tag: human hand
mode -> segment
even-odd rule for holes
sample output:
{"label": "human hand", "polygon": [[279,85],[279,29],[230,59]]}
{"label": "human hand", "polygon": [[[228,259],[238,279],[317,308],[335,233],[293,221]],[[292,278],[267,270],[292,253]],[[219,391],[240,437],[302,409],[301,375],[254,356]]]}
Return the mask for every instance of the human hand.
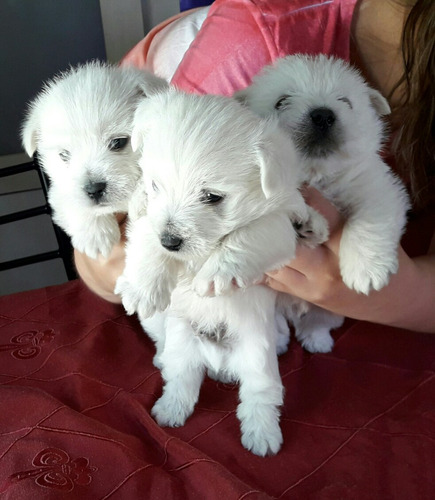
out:
{"label": "human hand", "polygon": [[298,245],[295,258],[284,267],[277,271],[267,273],[265,283],[277,291],[288,293],[343,315],[343,304],[351,303],[360,297],[357,293],[346,287],[341,278],[339,263],[339,252],[342,229],[344,221],[337,209],[314,188],[308,187],[304,191],[304,196],[308,204],[322,214],[328,221],[330,233],[329,240],[313,249],[303,245]]}
{"label": "human hand", "polygon": [[371,291],[368,295],[360,294],[346,286],[342,281],[339,265],[339,252],[343,221],[337,210],[314,189],[308,188],[305,194],[307,202],[321,213],[328,220],[330,227],[330,237],[328,241],[312,249],[302,245],[298,246],[295,258],[286,266],[278,271],[266,273],[265,284],[278,291],[288,293],[342,316],[424,332],[435,333],[435,315],[433,311],[435,296],[435,234],[433,235],[432,244],[427,255],[410,258],[399,244],[398,251],[399,270],[391,276],[389,284],[378,291]]}
{"label": "human hand", "polygon": [[119,243],[115,244],[108,257],[103,257],[100,253],[95,260],[74,248],[74,259],[76,268],[79,275],[88,287],[95,293],[104,299],[113,303],[121,303],[121,298],[113,292],[118,278],[123,272],[125,264],[125,248],[127,215],[118,213],[117,218],[121,234],[121,239]]}

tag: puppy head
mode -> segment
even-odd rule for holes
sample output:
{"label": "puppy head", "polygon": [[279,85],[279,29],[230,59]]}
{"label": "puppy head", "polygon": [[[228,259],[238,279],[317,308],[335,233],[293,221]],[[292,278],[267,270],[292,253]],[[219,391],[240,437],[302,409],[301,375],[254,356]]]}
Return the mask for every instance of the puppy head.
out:
{"label": "puppy head", "polygon": [[59,198],[73,201],[84,207],[93,207],[102,213],[122,210],[140,175],[137,154],[133,152],[130,142],[134,112],[144,96],[157,91],[167,85],[164,81],[152,75],[133,68],[122,68],[97,62],[92,62],[61,74],[46,84],[42,91],[30,105],[22,130],[22,141],[27,154],[31,157],[36,150],[41,163],[51,181],[51,189],[56,190]]}
{"label": "puppy head", "polygon": [[296,180],[290,180],[286,188],[287,163],[294,161],[294,149],[289,148],[287,137],[284,154],[285,162],[275,154],[278,147],[274,132],[280,133],[277,124],[261,119],[232,99],[212,95],[203,96],[183,94],[174,90],[145,99],[136,112],[132,139],[133,145],[142,149],[145,153],[140,162],[147,193],[147,214],[156,236],[164,249],[179,260],[191,260],[204,258],[212,252],[229,233],[255,219],[276,203],[282,191],[289,192]]}
{"label": "puppy head", "polygon": [[299,150],[308,158],[327,158],[334,154],[343,155],[360,154],[379,149],[383,136],[383,128],[380,117],[391,112],[388,103],[379,92],[370,88],[356,70],[341,60],[327,57],[323,55],[315,56],[294,55],[279,59],[253,79],[251,86],[235,94],[236,98],[262,116],[276,115],[284,127],[292,136]]}

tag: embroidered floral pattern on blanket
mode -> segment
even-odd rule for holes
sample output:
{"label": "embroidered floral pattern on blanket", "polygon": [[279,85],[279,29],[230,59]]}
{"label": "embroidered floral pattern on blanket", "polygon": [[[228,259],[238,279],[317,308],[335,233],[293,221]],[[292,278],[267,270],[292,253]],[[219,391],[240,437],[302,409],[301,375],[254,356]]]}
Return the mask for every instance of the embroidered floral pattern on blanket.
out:
{"label": "embroidered floral pattern on blanket", "polygon": [[0,499],[64,498],[85,500],[106,499],[217,499],[315,498],[335,500],[339,498],[365,499],[382,498],[430,500],[435,488],[433,469],[435,462],[435,337],[348,320],[334,336],[336,345],[332,353],[311,355],[292,339],[288,352],[280,357],[280,369],[286,393],[281,422],[284,439],[283,449],[274,457],[260,458],[249,453],[240,445],[239,426],[235,413],[238,402],[238,387],[206,379],[194,413],[181,428],[160,428],[150,415],[150,409],[161,394],[162,384],[160,373],[152,364],[154,348],[134,317],[127,317],[120,306],[104,303],[77,281],[59,286],[0,298]]}

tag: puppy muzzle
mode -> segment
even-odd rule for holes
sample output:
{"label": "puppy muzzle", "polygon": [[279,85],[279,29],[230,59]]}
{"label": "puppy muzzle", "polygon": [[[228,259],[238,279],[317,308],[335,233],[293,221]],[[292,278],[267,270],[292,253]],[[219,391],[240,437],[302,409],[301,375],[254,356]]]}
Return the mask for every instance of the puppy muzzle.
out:
{"label": "puppy muzzle", "polygon": [[322,107],[310,110],[307,114],[302,122],[294,129],[294,139],[299,150],[308,157],[313,158],[324,158],[338,151],[340,144],[340,127],[336,115],[331,109]]}
{"label": "puppy muzzle", "polygon": [[328,133],[329,129],[333,126],[336,120],[335,115],[333,111],[327,108],[316,108],[310,112],[310,116],[312,123],[314,127],[319,133],[324,134]]}
{"label": "puppy muzzle", "polygon": [[178,251],[182,248],[184,241],[182,238],[169,232],[165,231],[165,232],[161,234],[160,241],[162,246],[169,251],[173,252],[177,252]]}
{"label": "puppy muzzle", "polygon": [[101,203],[106,193],[107,183],[103,181],[98,182],[89,182],[85,185],[84,189],[88,197],[97,204]]}

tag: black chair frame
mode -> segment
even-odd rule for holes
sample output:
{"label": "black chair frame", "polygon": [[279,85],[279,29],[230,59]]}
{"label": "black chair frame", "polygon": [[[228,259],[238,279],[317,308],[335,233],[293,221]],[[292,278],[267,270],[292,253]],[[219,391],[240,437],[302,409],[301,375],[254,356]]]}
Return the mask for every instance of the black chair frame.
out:
{"label": "black chair frame", "polygon": [[[62,259],[68,280],[77,279],[77,274],[74,267],[72,257],[72,247],[69,237],[53,221],[53,226],[58,246],[58,249],[51,251],[12,260],[0,263],[0,271],[12,269],[23,266],[60,258]],[[0,178],[19,174],[33,170],[37,172],[46,202],[44,205],[13,213],[0,216],[0,225],[12,223],[16,221],[46,214],[51,215],[51,209],[48,203],[48,195],[49,183],[41,169],[36,154],[32,161],[0,169]]]}

